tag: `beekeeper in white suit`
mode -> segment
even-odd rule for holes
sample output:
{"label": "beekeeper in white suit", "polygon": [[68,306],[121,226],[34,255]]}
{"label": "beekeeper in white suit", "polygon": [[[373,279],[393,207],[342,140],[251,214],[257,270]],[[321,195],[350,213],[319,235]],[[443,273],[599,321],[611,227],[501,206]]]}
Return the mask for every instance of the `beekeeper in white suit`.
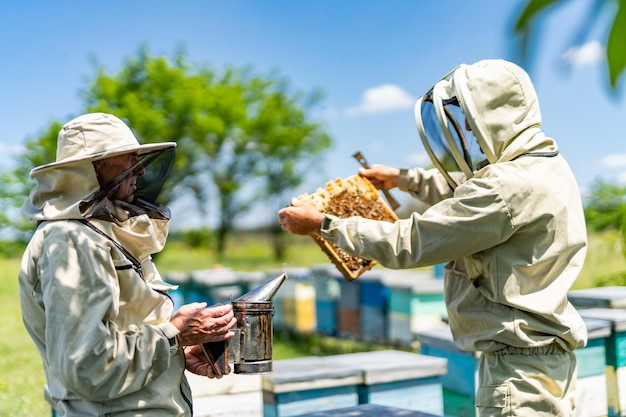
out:
{"label": "beekeeper in white suit", "polygon": [[40,353],[46,379],[46,396],[58,416],[192,416],[192,396],[184,374],[185,370],[210,377],[216,377],[201,350],[200,343],[230,339],[236,321],[230,305],[208,308],[205,303],[194,303],[182,306],[177,312],[167,292],[174,288],[162,280],[152,261],[152,255],[162,250],[168,233],[170,215],[167,208],[155,202],[173,163],[175,142],[140,145],[130,128],[120,119],[110,114],[89,113],[64,124],[58,136],[56,161],[33,169],[30,174],[36,185],[22,209],[23,213],[38,226],[24,254],[19,275],[20,298],[24,324]]}
{"label": "beekeeper in white suit", "polygon": [[346,251],[367,259],[373,259],[390,268],[411,268],[445,263],[445,296],[450,326],[456,343],[461,350],[481,352],[476,403],[479,416],[573,416],[575,406],[576,360],[573,350],[584,346],[587,338],[586,328],[580,316],[567,299],[567,293],[581,270],[586,252],[586,229],[579,189],[572,173],[553,140],[542,133],[540,109],[535,90],[527,73],[515,64],[501,60],[484,60],[471,65],[460,65],[437,83],[415,105],[415,116],[419,134],[435,168],[400,169],[378,165],[360,171],[380,188],[398,187],[431,205],[426,211],[392,223],[354,217],[341,219],[318,212],[310,206],[296,203],[279,211],[279,222],[284,230],[297,234],[318,234]]}

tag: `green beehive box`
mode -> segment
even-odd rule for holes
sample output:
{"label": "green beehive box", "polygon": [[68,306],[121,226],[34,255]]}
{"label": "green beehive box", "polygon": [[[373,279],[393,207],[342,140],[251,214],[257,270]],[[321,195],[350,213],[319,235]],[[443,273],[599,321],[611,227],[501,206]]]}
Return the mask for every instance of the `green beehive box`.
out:
{"label": "green beehive box", "polygon": [[584,319],[591,319],[604,320],[610,324],[611,333],[606,340],[606,382],[608,409],[608,413],[609,417],[620,416],[626,416],[626,309],[600,308],[579,310]]}

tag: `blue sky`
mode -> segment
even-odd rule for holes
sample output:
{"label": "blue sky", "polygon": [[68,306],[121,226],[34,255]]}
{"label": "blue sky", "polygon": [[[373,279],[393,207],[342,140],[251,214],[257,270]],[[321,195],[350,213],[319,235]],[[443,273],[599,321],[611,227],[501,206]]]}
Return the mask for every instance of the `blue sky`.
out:
{"label": "blue sky", "polygon": [[[93,56],[110,72],[115,72],[145,43],[153,54],[172,56],[181,44],[186,49],[188,61],[216,68],[251,66],[260,75],[275,71],[291,80],[293,88],[301,91],[324,90],[325,98],[314,116],[322,122],[336,143],[320,163],[320,170],[312,174],[303,188],[312,191],[327,180],[354,174],[358,167],[350,155],[359,149],[371,162],[405,167],[428,163],[415,128],[412,112],[413,102],[448,71],[461,63],[471,63],[486,58],[513,59],[511,21],[523,1],[476,0],[472,1],[381,0],[251,1],[119,1],[94,2],[70,0],[53,2],[40,0],[22,1],[0,0],[0,160],[4,166],[27,138],[38,136],[52,120],[67,120],[82,112],[81,91],[95,73],[88,57]],[[532,66],[526,67],[534,81],[540,101],[546,134],[555,138],[563,155],[567,158],[583,190],[597,177],[626,182],[626,151],[621,131],[626,107],[622,95],[608,93],[602,48],[605,26],[594,27],[584,39],[576,38],[576,29],[587,13],[590,0],[568,1],[547,18]]]}

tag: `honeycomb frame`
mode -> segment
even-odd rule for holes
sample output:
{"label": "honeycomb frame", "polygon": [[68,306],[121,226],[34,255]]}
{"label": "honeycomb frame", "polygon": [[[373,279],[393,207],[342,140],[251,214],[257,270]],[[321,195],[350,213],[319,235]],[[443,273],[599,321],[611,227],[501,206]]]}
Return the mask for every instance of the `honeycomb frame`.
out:
{"label": "honeycomb frame", "polygon": [[[378,191],[368,179],[357,174],[344,179],[338,178],[334,181],[329,181],[324,189],[318,188],[314,194],[303,194],[295,198],[300,202],[311,204],[320,211],[341,218],[360,216],[364,218],[394,222],[398,220],[397,216],[381,197]],[[342,249],[318,236],[312,236],[313,239],[336,267],[346,280],[351,281],[357,278],[375,266],[377,262],[373,260],[368,260],[346,253]]]}

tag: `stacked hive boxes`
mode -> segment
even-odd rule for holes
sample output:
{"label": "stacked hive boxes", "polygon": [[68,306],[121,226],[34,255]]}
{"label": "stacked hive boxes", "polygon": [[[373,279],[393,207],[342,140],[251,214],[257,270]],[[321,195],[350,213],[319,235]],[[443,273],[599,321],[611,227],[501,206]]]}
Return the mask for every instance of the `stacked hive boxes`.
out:
{"label": "stacked hive boxes", "polygon": [[395,406],[403,409],[436,413],[440,415],[443,408],[443,401],[440,378],[446,371],[446,360],[413,353],[388,350],[322,357],[309,357],[274,361],[274,373],[262,376],[263,402],[264,417],[285,417],[296,416],[307,413],[351,407],[361,404],[376,404],[386,406]]}
{"label": "stacked hive boxes", "polygon": [[374,404],[365,404],[352,407],[344,408],[335,410],[315,412],[301,416],[302,417],[382,417],[439,417],[432,414],[392,407],[382,406]]}
{"label": "stacked hive boxes", "polygon": [[388,310],[389,292],[378,275],[369,272],[359,278],[359,305],[360,309],[359,316],[359,334],[361,340],[369,342],[382,342],[386,341],[387,335],[387,321],[386,319]]}
{"label": "stacked hive boxes", "polygon": [[444,324],[443,320],[446,314],[442,280],[433,279],[430,271],[423,270],[393,271],[380,271],[382,281],[388,293],[388,310],[386,315],[387,325],[387,340],[406,346],[411,346],[416,339],[419,331],[440,326]]}
{"label": "stacked hive boxes", "polygon": [[288,277],[273,298],[274,315],[273,320],[274,327],[305,333],[318,332],[322,334],[373,342],[391,342],[409,346],[417,331],[439,325],[445,315],[442,280],[433,279],[430,270],[399,271],[376,268],[362,275],[357,279],[349,281],[331,264],[308,268],[292,268],[262,272],[239,272],[226,268],[199,270],[186,273],[173,272],[164,277],[166,281],[179,287],[170,293],[177,307],[189,302],[227,303],[252,290],[266,280],[285,272]]}
{"label": "stacked hive boxes", "polygon": [[187,294],[189,290],[190,277],[189,273],[177,272],[170,272],[165,276],[164,280],[170,284],[178,286],[176,289],[168,292],[174,303],[175,309],[179,308],[190,298]]}
{"label": "stacked hive boxes", "polygon": [[443,399],[441,378],[446,372],[447,359],[395,350],[384,350],[328,356],[324,358],[327,362],[348,367],[355,367],[362,372],[362,380],[358,386],[359,404],[374,404],[397,407],[408,410],[428,412],[438,415],[443,415]]}
{"label": "stacked hive boxes", "polygon": [[332,265],[319,265],[311,268],[312,279],[315,292],[315,310],[317,326],[317,332],[325,335],[329,335],[333,336],[337,334],[338,308],[338,302],[340,298],[340,282],[344,280],[340,272]]}
{"label": "stacked hive boxes", "polygon": [[626,309],[626,286],[610,286],[606,287],[601,287],[576,290],[568,292],[568,298],[577,309],[593,308],[599,308],[622,309]]}
{"label": "stacked hive boxes", "polygon": [[445,358],[447,359],[447,372],[442,377],[442,387],[443,393],[444,415],[449,416],[455,416],[472,417],[476,415],[475,405],[478,363],[480,357],[479,353],[462,351],[454,344],[451,332],[447,325],[419,332],[418,337],[420,344],[420,350],[422,354]]}
{"label": "stacked hive boxes", "polygon": [[443,325],[443,320],[446,315],[442,281],[433,279],[430,271],[423,270],[400,271],[375,268],[353,281],[339,280],[338,319],[337,334],[342,337],[358,338],[367,341],[386,341],[408,346],[416,340],[416,333],[421,330]]}
{"label": "stacked hive boxes", "polygon": [[606,343],[605,352],[605,370],[608,416],[626,416],[626,310],[622,309],[614,309],[593,308],[579,311],[585,319],[603,320],[608,324],[611,330],[610,335],[605,339]]}
{"label": "stacked hive boxes", "polygon": [[274,326],[279,327],[303,333],[310,333],[316,331],[316,325],[315,290],[313,286],[311,272],[310,268],[289,268],[279,271],[269,271],[268,277],[274,277],[282,273],[286,273],[287,277],[280,289],[274,297],[273,302],[275,310],[274,317]]}
{"label": "stacked hive boxes", "polygon": [[354,281],[347,281],[343,279],[339,281],[340,287],[340,297],[338,301],[338,310],[337,331],[338,337],[359,339],[361,334],[360,322],[360,315],[361,311],[360,306],[360,290],[361,278]]}
{"label": "stacked hive boxes", "polygon": [[[237,274],[239,278],[240,282],[241,290],[242,294],[245,294],[256,288],[260,285],[264,283],[268,278],[267,274],[261,271],[247,271],[243,272],[239,271]],[[277,277],[280,273],[275,274],[271,278]]]}
{"label": "stacked hive boxes", "polygon": [[356,368],[342,367],[328,362],[320,357],[303,357],[292,359],[276,360],[273,364],[273,373],[262,376],[263,417],[283,417],[296,416],[314,411],[329,410],[358,405],[358,396],[357,387],[362,379],[361,372]]}
{"label": "stacked hive boxes", "polygon": [[620,416],[626,416],[626,286],[610,286],[570,291],[568,298],[578,308],[581,315],[586,321],[593,320],[603,320],[610,331],[609,337],[598,339],[605,342],[605,353],[604,357],[605,373],[606,406],[609,417]]}
{"label": "stacked hive boxes", "polygon": [[608,401],[605,374],[605,363],[607,339],[611,333],[610,324],[606,321],[583,317],[588,331],[588,341],[585,347],[574,351],[577,358],[577,368],[576,405],[577,415],[592,417],[599,417],[607,415],[607,405]]}
{"label": "stacked hive boxes", "polygon": [[187,294],[188,299],[185,302],[205,302],[209,305],[220,303],[228,303],[232,299],[242,295],[242,290],[239,277],[237,273],[229,268],[214,268],[216,269],[197,270],[190,273],[190,289]]}

